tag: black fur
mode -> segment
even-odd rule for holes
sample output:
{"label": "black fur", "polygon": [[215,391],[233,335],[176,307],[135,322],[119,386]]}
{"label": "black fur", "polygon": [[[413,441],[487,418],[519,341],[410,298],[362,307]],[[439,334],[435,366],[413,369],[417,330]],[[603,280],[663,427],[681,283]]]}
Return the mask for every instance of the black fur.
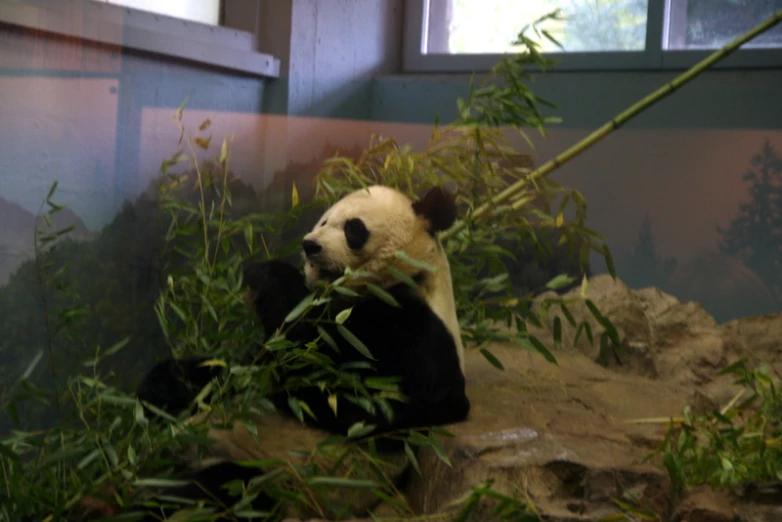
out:
{"label": "black fur", "polygon": [[[338,354],[324,343],[323,348],[337,365],[355,361],[370,362],[375,368],[354,370],[363,377],[371,375],[400,377],[400,390],[409,400],[404,403],[393,401],[393,421],[388,421],[379,410],[374,416],[348,400],[340,400],[336,417],[327,401],[327,395],[314,386],[296,389],[293,393],[310,407],[317,420],[303,415],[309,425],[340,435],[346,435],[349,428],[358,421],[377,426],[375,435],[399,429],[443,425],[464,421],[468,416],[470,404],[465,392],[465,380],[460,368],[454,340],[444,324],[421,298],[408,286],[400,284],[387,290],[401,306],[395,307],[372,295],[341,305],[354,307],[344,326],[367,346],[375,360],[368,360],[341,336],[334,324],[320,323],[339,347]],[[267,336],[276,330],[293,307],[309,294],[302,273],[292,265],[281,261],[254,262],[245,268],[244,279],[250,290],[250,301],[259,316]],[[166,360],[153,368],[138,390],[138,397],[174,414],[179,412],[215,374],[197,367],[204,359],[189,359],[178,364]],[[197,475],[203,487],[212,490],[226,478],[244,478],[259,472],[226,462],[218,468],[208,468]],[[314,324],[301,322],[286,335],[290,341],[304,344],[319,336]],[[270,397],[279,411],[290,414],[287,391]],[[166,494],[191,498],[203,498],[199,488],[187,487]],[[397,449],[399,443],[389,439],[377,441],[379,451]],[[260,498],[255,509],[269,509],[268,500]],[[303,368],[291,372],[287,377],[309,373],[311,369]],[[330,312],[334,318],[340,307],[332,301]],[[321,310],[314,310],[308,317],[318,317]],[[442,226],[445,220],[436,220]],[[239,499],[226,499],[230,503]]]}
{"label": "black fur", "polygon": [[[344,436],[349,427],[360,421],[376,425],[379,433],[411,427],[447,424],[464,420],[469,412],[469,402],[465,394],[465,382],[459,364],[454,341],[444,324],[415,292],[403,283],[387,289],[401,307],[395,307],[373,296],[351,303],[353,309],[344,326],[366,345],[376,360],[368,360],[341,336],[333,324],[320,324],[338,344],[339,354],[326,347],[336,365],[358,361],[369,361],[375,369],[356,370],[363,376],[395,376],[401,378],[400,389],[409,399],[407,403],[394,402],[394,421],[389,423],[381,414],[372,415],[349,401],[341,401],[336,417],[327,402],[327,396],[315,386],[296,390],[296,396],[308,404],[317,418],[315,422],[305,416],[313,426]],[[268,333],[271,325],[280,325],[292,306],[283,306],[297,303],[309,293],[302,276],[297,270],[294,278],[290,264],[278,261],[269,261],[247,268],[263,272],[265,277],[253,291],[257,298],[254,305]],[[289,340],[304,343],[317,338],[317,330],[312,323],[299,323],[300,329],[288,335]],[[265,297],[275,294],[268,291],[284,285],[287,303]],[[288,394],[273,399],[278,409],[287,410]],[[340,310],[332,303],[331,314],[336,314]],[[316,317],[321,313],[315,309],[309,316]]]}
{"label": "black fur", "polygon": [[199,391],[214,378],[219,376],[222,368],[215,366],[201,366],[209,358],[189,358],[181,360],[169,359],[154,366],[143,378],[137,390],[137,396],[142,400],[160,408],[169,413],[177,414],[189,408],[193,400]]}
{"label": "black fur", "polygon": [[350,249],[357,251],[361,250],[369,239],[370,233],[363,221],[359,218],[353,218],[346,221],[344,227],[344,231],[347,243]]}
{"label": "black fur", "polygon": [[455,221],[457,216],[457,208],[454,195],[439,187],[432,187],[421,200],[414,202],[412,206],[415,213],[427,219],[430,224],[429,230],[430,234],[434,235],[438,232],[443,231],[451,227]]}

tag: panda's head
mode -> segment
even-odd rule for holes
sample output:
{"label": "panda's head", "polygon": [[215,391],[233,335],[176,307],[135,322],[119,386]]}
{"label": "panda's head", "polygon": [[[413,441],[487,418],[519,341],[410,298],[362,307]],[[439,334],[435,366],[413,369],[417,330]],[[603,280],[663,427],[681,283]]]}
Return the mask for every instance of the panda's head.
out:
{"label": "panda's head", "polygon": [[[440,318],[451,333],[456,345],[461,367],[464,372],[463,346],[458,322],[448,259],[437,233],[450,227],[455,221],[457,208],[453,195],[438,187],[430,189],[423,198],[415,202],[399,191],[385,186],[372,186],[349,194],[330,207],[317,222],[311,232],[304,236],[302,245],[307,283],[312,286],[321,281],[331,281],[343,275],[346,268],[368,273],[376,284],[387,287],[400,281],[388,268],[392,267],[416,282],[420,295]],[[420,264],[412,264],[396,255],[400,250],[409,258],[425,263],[428,267],[422,268]]]}
{"label": "panda's head", "polygon": [[431,189],[421,200],[414,202],[401,192],[386,186],[372,186],[349,194],[330,207],[317,222],[311,232],[304,236],[302,244],[306,278],[310,286],[319,281],[331,281],[343,275],[346,268],[366,272],[388,284],[393,282],[387,267],[393,266],[409,276],[421,276],[422,269],[400,259],[396,253],[401,250],[408,256],[440,269],[446,260],[437,233],[450,227],[456,219],[456,206],[453,196],[437,187]]}

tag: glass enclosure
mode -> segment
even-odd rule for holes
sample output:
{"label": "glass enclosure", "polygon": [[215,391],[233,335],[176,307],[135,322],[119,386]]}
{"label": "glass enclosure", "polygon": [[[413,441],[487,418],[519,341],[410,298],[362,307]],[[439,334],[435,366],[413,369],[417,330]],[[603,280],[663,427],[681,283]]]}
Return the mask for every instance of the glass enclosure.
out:
{"label": "glass enclosure", "polygon": [[[282,46],[259,40],[282,59],[278,78],[123,46],[121,35],[108,44],[4,20],[0,25],[0,345],[0,394],[10,390],[32,362],[44,393],[85,367],[96,353],[123,344],[110,363],[123,387],[132,388],[153,362],[171,353],[156,303],[164,290],[173,284],[159,184],[169,172],[188,173],[193,207],[213,204],[199,196],[195,168],[176,160],[181,154],[196,156],[205,172],[226,160],[232,180],[232,211],[238,216],[287,212],[315,197],[315,176],[336,153],[356,159],[377,134],[419,150],[426,148],[435,120],[450,121],[457,115],[457,99],[466,94],[470,75],[401,74],[403,15],[395,4],[369,2],[354,10],[336,9],[311,13],[318,28],[277,28],[289,35]],[[603,235],[611,250],[618,278],[632,289],[654,286],[682,301],[697,301],[719,323],[782,310],[782,75],[775,69],[710,71],[550,175],[563,185],[579,190],[588,204],[588,226]],[[541,73],[530,85],[557,105],[563,123],[550,125],[545,137],[531,129],[534,151],[518,136],[508,132],[512,144],[531,153],[531,167],[541,165],[674,76],[674,71],[616,71]],[[476,44],[468,23],[486,11],[470,11],[472,2],[454,2],[448,48],[450,53],[500,52],[511,25]],[[631,1],[621,16],[627,26],[612,47],[584,35],[567,40],[579,51],[644,49],[647,1]],[[296,224],[270,225],[254,240],[258,252],[294,244],[288,254],[297,260],[296,235],[314,225],[315,213],[302,212]],[[696,47],[723,40],[724,32],[702,30],[705,2],[690,1],[681,46]],[[18,412],[23,430],[50,426],[56,416],[51,408],[31,401]],[[129,32],[137,26],[130,9],[111,28]],[[43,21],[47,2],[0,2],[0,11],[13,4],[34,6]],[[591,275],[608,273],[603,257],[591,254]],[[75,10],[65,19],[69,27],[86,26],[88,19]],[[0,413],[0,431],[12,430],[15,418]],[[287,25],[299,23],[301,3],[296,3]],[[734,21],[742,30],[756,22],[757,15]],[[530,261],[524,252],[517,252],[519,271]],[[519,2],[502,2],[501,14]],[[214,4],[208,16],[218,19]]]}

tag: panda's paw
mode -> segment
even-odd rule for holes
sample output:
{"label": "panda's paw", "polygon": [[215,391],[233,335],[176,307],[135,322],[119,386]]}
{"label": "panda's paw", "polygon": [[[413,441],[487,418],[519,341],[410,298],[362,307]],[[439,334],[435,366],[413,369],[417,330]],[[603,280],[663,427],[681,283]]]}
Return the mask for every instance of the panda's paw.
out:
{"label": "panda's paw", "polygon": [[245,266],[243,277],[249,291],[246,299],[249,306],[254,310],[261,320],[265,332],[269,335],[281,326],[288,313],[296,306],[310,293],[306,286],[303,273],[290,263],[277,260],[253,262]]}
{"label": "panda's paw", "polygon": [[206,357],[193,357],[178,360],[174,359],[167,359],[154,366],[142,380],[137,389],[137,396],[140,400],[160,409],[172,415],[177,415],[190,407],[197,394],[214,378],[219,376],[222,370],[217,366],[206,366],[202,364],[210,359]]}
{"label": "panda's paw", "polygon": [[275,293],[300,284],[304,283],[303,275],[299,269],[287,262],[279,260],[269,260],[267,261],[254,261],[247,264],[243,270],[243,274],[244,282],[251,291],[255,293]]}

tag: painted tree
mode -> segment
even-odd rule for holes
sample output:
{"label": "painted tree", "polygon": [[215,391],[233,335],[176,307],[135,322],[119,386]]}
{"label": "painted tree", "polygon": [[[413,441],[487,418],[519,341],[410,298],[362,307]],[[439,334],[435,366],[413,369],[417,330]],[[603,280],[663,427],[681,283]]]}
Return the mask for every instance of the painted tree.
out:
{"label": "painted tree", "polygon": [[651,220],[647,213],[641,224],[637,240],[630,254],[626,257],[621,276],[622,280],[630,287],[637,288],[652,286],[663,288],[676,265],[676,260],[672,258],[662,259],[659,254],[652,231]]}
{"label": "painted tree", "polygon": [[739,213],[726,230],[717,226],[719,238],[717,243],[721,251],[739,258],[762,278],[778,299],[782,300],[782,159],[767,139],[759,153],[751,157],[751,167],[742,177],[749,185],[750,201],[739,205]]}

